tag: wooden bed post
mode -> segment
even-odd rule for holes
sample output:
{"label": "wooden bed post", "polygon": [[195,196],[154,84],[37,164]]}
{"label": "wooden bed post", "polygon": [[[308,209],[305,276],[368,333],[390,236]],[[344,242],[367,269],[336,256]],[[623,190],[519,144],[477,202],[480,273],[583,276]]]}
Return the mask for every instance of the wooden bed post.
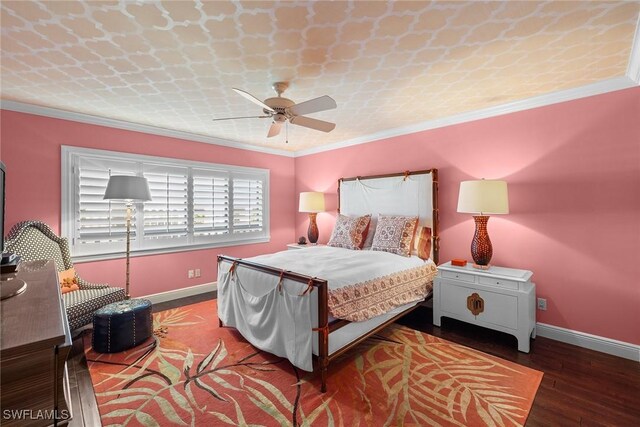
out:
{"label": "wooden bed post", "polygon": [[318,327],[319,351],[318,355],[321,377],[321,392],[325,394],[326,390],[327,373],[329,363],[328,342],[328,335],[329,331],[328,318],[328,284],[326,280],[319,282],[318,291]]}
{"label": "wooden bed post", "polygon": [[433,249],[433,254],[432,258],[436,265],[439,263],[440,238],[439,233],[439,221],[438,192],[438,188],[439,184],[438,179],[438,169],[431,169],[432,179],[432,227]]}
{"label": "wooden bed post", "polygon": [[[217,270],[218,272],[220,268],[220,264],[222,260],[222,258],[219,254],[217,257]],[[224,326],[222,320],[221,320],[218,315],[219,327],[221,328]],[[216,298],[217,300],[217,296],[216,294]]]}

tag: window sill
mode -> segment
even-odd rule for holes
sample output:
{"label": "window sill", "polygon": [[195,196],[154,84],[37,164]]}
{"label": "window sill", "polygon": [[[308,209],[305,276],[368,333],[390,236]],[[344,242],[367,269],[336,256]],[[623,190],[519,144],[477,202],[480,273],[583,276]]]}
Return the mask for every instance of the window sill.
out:
{"label": "window sill", "polygon": [[[264,243],[270,242],[270,237],[258,237],[260,238],[249,239],[245,240],[202,244],[166,248],[139,250],[130,253],[130,257],[148,256],[155,255],[211,249],[221,247],[240,246],[249,244]],[[105,254],[90,255],[72,256],[72,261],[74,264],[123,258],[125,257],[125,248],[123,242],[123,250],[118,252]]]}

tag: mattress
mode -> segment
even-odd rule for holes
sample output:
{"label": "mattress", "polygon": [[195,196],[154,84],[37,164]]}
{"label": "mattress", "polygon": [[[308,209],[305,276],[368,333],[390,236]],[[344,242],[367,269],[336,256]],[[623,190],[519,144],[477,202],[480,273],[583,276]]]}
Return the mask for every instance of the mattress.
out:
{"label": "mattress", "polygon": [[381,251],[364,250],[360,251],[326,246],[312,246],[299,250],[290,250],[248,258],[247,260],[269,266],[327,280],[330,292],[340,288],[424,265],[426,263],[434,264],[432,260],[425,261],[416,256],[405,257],[390,253]]}

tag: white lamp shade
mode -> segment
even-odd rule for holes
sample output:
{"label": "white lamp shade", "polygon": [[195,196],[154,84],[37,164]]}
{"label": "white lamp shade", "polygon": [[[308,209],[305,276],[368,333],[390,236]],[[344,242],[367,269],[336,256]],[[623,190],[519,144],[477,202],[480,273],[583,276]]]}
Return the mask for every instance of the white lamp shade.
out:
{"label": "white lamp shade", "polygon": [[324,194],[320,192],[300,192],[299,208],[299,212],[307,212],[311,213],[324,212],[325,210],[325,203]]}
{"label": "white lamp shade", "polygon": [[460,183],[459,195],[457,212],[464,213],[491,214],[508,214],[509,212],[507,181],[493,180],[474,180],[472,181],[464,181]]}
{"label": "white lamp shade", "polygon": [[109,179],[103,199],[110,199],[130,201],[150,201],[151,197],[148,185],[147,179],[143,177],[132,176],[113,175]]}

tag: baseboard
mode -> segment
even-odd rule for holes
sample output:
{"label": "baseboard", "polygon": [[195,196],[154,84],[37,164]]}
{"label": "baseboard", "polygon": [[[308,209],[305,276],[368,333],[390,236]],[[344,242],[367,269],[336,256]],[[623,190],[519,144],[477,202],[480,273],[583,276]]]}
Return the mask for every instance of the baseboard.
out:
{"label": "baseboard", "polygon": [[211,282],[184,288],[148,295],[143,297],[149,300],[154,304],[160,303],[173,300],[209,292],[217,291],[217,282]]}
{"label": "baseboard", "polygon": [[548,338],[581,347],[597,351],[640,362],[640,345],[637,345],[616,340],[568,329],[542,323],[536,323],[536,330],[537,336]]}

